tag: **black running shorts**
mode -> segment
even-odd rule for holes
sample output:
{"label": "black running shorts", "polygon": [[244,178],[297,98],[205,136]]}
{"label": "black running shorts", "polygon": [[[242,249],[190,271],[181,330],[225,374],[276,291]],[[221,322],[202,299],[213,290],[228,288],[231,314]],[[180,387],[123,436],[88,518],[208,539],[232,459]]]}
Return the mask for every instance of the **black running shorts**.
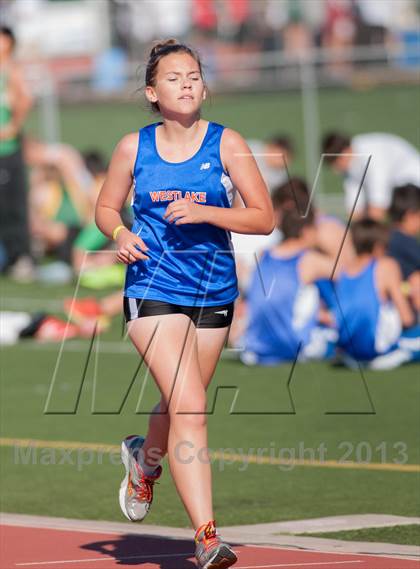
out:
{"label": "black running shorts", "polygon": [[234,302],[219,306],[199,307],[184,306],[165,302],[124,297],[124,312],[126,322],[139,318],[150,316],[173,314],[185,314],[192,320],[197,328],[221,328],[230,326],[233,317],[234,307]]}

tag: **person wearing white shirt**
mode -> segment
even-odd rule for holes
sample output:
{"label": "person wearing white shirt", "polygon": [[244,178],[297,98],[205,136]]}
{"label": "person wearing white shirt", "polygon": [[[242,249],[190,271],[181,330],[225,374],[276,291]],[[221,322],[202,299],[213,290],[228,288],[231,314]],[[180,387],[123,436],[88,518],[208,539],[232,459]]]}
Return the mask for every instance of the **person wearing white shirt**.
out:
{"label": "person wearing white shirt", "polygon": [[[407,184],[420,185],[420,154],[417,149],[401,137],[392,134],[382,133],[370,133],[362,134],[351,137],[338,132],[333,132],[326,135],[323,140],[323,155],[328,164],[337,172],[343,175],[344,179],[345,209],[350,213],[354,206],[354,217],[360,217],[366,214],[376,219],[383,219],[391,202],[393,188]],[[359,188],[363,179],[363,186],[359,196]]]}
{"label": "person wearing white shirt", "polygon": [[287,180],[287,169],[292,161],[294,154],[294,150],[292,142],[287,136],[278,135],[271,137],[268,141],[263,141],[255,139],[247,139],[247,143],[251,150],[266,184],[271,194],[273,189]]}
{"label": "person wearing white shirt", "polygon": [[[254,139],[248,139],[247,142],[270,193],[276,188],[287,181],[288,177],[287,171],[294,156],[294,146],[288,135],[276,135],[265,141]],[[241,291],[246,288],[251,273],[254,269],[259,255],[262,251],[278,243],[280,239],[280,232],[276,227],[270,235],[254,235],[231,233],[232,241],[235,253],[238,280]],[[236,207],[243,207],[243,202],[237,193],[234,201]]]}

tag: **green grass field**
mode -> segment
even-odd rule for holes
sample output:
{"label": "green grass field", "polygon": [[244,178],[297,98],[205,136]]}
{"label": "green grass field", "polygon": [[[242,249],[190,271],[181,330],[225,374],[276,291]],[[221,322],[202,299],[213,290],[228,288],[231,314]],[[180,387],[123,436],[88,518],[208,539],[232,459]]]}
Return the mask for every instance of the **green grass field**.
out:
{"label": "green grass field", "polygon": [[[420,515],[419,472],[409,470],[411,465],[419,464],[418,431],[419,367],[410,366],[391,372],[367,372],[364,382],[358,373],[332,368],[326,364],[298,365],[290,383],[290,396],[287,386],[290,367],[248,368],[235,361],[224,360],[219,364],[208,398],[213,401],[218,390],[214,412],[209,415],[209,446],[214,451],[255,455],[260,448],[265,455],[286,460],[315,458],[317,465],[261,464],[215,460],[213,464],[215,509],[220,524],[252,523],[360,513],[384,513],[413,516]],[[156,388],[141,368],[120,414],[119,408],[138,364],[138,357],[119,336],[120,323],[117,318],[111,330],[101,337],[102,346],[96,365],[96,384],[94,357],[86,365],[89,341],[71,341],[65,346],[58,368],[48,414],[43,412],[58,358],[59,346],[51,344],[37,345],[30,341],[2,349],[1,418],[1,492],[1,510],[6,511],[80,518],[121,520],[116,491],[123,471],[114,455],[71,450],[66,460],[61,441],[117,445],[124,436],[133,432],[145,433],[147,412],[156,400]],[[73,292],[71,287],[46,287],[15,284],[2,280],[3,306],[17,298],[23,306],[59,305],[60,298]],[[150,523],[187,526],[188,522],[167,470],[158,488],[156,502],[149,519]],[[55,450],[32,449],[32,454],[4,442],[6,438],[61,442]],[[86,372],[77,409],[75,405],[85,366]],[[235,407],[230,413],[235,387],[240,388]],[[352,461],[352,468],[343,468],[342,461]]]}
{"label": "green grass field", "polygon": [[[412,467],[420,463],[418,440],[420,368],[412,366],[389,372],[367,372],[364,379],[356,372],[332,368],[326,364],[297,365],[288,390],[289,367],[249,368],[226,358],[219,366],[208,396],[213,400],[218,392],[214,411],[209,417],[209,443],[212,450],[256,454],[257,450],[284,460],[315,457],[317,465],[223,463],[216,460],[213,465],[215,514],[219,524],[242,524],[361,513],[378,513],[419,516],[420,504],[419,470]],[[87,361],[89,342],[80,340],[67,343],[58,364],[59,345],[38,345],[30,341],[1,349],[1,511],[94,519],[123,520],[116,499],[123,468],[111,453],[80,454],[80,450],[40,449],[29,455],[4,439],[25,439],[68,442],[118,445],[122,437],[134,432],[145,433],[148,411],[156,400],[157,390],[141,368],[120,414],[118,410],[138,365],[138,357],[121,338],[121,320],[116,319],[110,331],[102,337],[98,358]],[[372,130],[396,132],[418,145],[418,121],[414,120],[417,92],[415,88],[392,87],[367,91],[324,90],[320,97],[322,130],[338,126],[352,133]],[[214,97],[204,115],[238,130],[248,137],[264,137],[277,132],[286,132],[295,137],[299,156],[291,171],[303,173],[302,105],[296,93]],[[97,104],[62,107],[62,138],[82,150],[97,147],[109,154],[118,139],[125,133],[142,126],[151,119],[138,105]],[[1,279],[2,309],[58,311],[62,298],[73,293],[72,286],[17,285]],[[188,526],[188,520],[166,469],[148,523]],[[48,415],[43,412],[55,370],[56,374]],[[337,191],[338,178],[326,177],[328,189]],[[234,412],[230,412],[236,387],[239,391]],[[31,131],[36,132],[37,116],[32,116]],[[391,530],[386,540],[399,539]],[[344,461],[352,461],[351,468],[345,468]],[[74,408],[81,387],[79,406]],[[82,296],[92,293],[82,289]]]}
{"label": "green grass field", "polygon": [[386,543],[390,542],[405,545],[415,545],[420,546],[420,526],[416,524],[411,525],[387,527],[383,528],[373,528],[361,530],[357,530],[342,532],[332,532],[320,534],[304,534],[311,536],[343,540],[367,542],[379,542]]}

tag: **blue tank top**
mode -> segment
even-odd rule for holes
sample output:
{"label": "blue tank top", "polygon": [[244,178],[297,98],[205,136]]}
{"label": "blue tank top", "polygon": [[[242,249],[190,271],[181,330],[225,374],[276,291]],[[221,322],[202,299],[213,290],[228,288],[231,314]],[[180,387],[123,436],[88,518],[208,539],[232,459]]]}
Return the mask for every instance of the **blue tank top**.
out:
{"label": "blue tank top", "polygon": [[311,333],[316,325],[319,306],[319,295],[315,286],[302,283],[298,272],[299,262],[307,251],[302,251],[296,255],[286,258],[273,255],[267,250],[262,256],[252,277],[247,295],[248,313],[248,323],[244,338],[245,360],[251,362],[254,355],[254,362],[268,365],[294,360],[302,347],[309,343]]}
{"label": "blue tank top", "polygon": [[[318,279],[315,283],[319,291],[320,296],[321,300],[325,303],[326,307],[332,310],[336,307],[336,298],[334,286],[334,282],[330,279]],[[337,217],[329,214],[320,213],[316,214],[315,225],[320,227],[321,223],[328,221],[332,222],[336,225],[340,226],[344,232],[345,227],[344,223]]]}
{"label": "blue tank top", "polygon": [[162,123],[151,124],[140,130],[138,151],[134,169],[133,222],[132,231],[140,236],[148,247],[149,260],[137,262],[127,266],[125,293],[127,297],[162,301],[187,306],[216,306],[232,302],[238,295],[234,256],[229,232],[210,224],[187,224],[177,226],[163,218],[167,206],[174,200],[185,198],[201,204],[219,207],[230,207],[233,199],[233,186],[228,174],[224,171],[220,155],[220,143],[224,126],[209,122],[206,134],[197,153],[186,161],[175,163],[166,162],[158,153],[156,145],[156,127]]}
{"label": "blue tank top", "polygon": [[339,335],[338,346],[355,359],[362,361],[368,361],[379,355],[385,354],[395,348],[401,332],[401,325],[397,309],[389,302],[382,302],[377,291],[376,280],[376,261],[371,261],[365,268],[356,275],[351,276],[343,272],[336,282],[336,299],[335,314]]}

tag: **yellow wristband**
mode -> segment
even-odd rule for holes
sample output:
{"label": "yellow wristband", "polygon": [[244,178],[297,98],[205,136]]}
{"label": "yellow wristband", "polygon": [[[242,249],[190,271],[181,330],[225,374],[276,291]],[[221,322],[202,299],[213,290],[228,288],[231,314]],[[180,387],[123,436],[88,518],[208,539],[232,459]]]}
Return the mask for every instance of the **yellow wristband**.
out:
{"label": "yellow wristband", "polygon": [[119,225],[113,230],[112,237],[112,239],[115,241],[120,231],[120,230],[125,228],[125,225],[121,225],[123,224]]}
{"label": "yellow wristband", "polygon": [[405,281],[404,280],[401,284],[401,289],[402,293],[406,296],[410,296],[411,292],[411,287],[409,282]]}

